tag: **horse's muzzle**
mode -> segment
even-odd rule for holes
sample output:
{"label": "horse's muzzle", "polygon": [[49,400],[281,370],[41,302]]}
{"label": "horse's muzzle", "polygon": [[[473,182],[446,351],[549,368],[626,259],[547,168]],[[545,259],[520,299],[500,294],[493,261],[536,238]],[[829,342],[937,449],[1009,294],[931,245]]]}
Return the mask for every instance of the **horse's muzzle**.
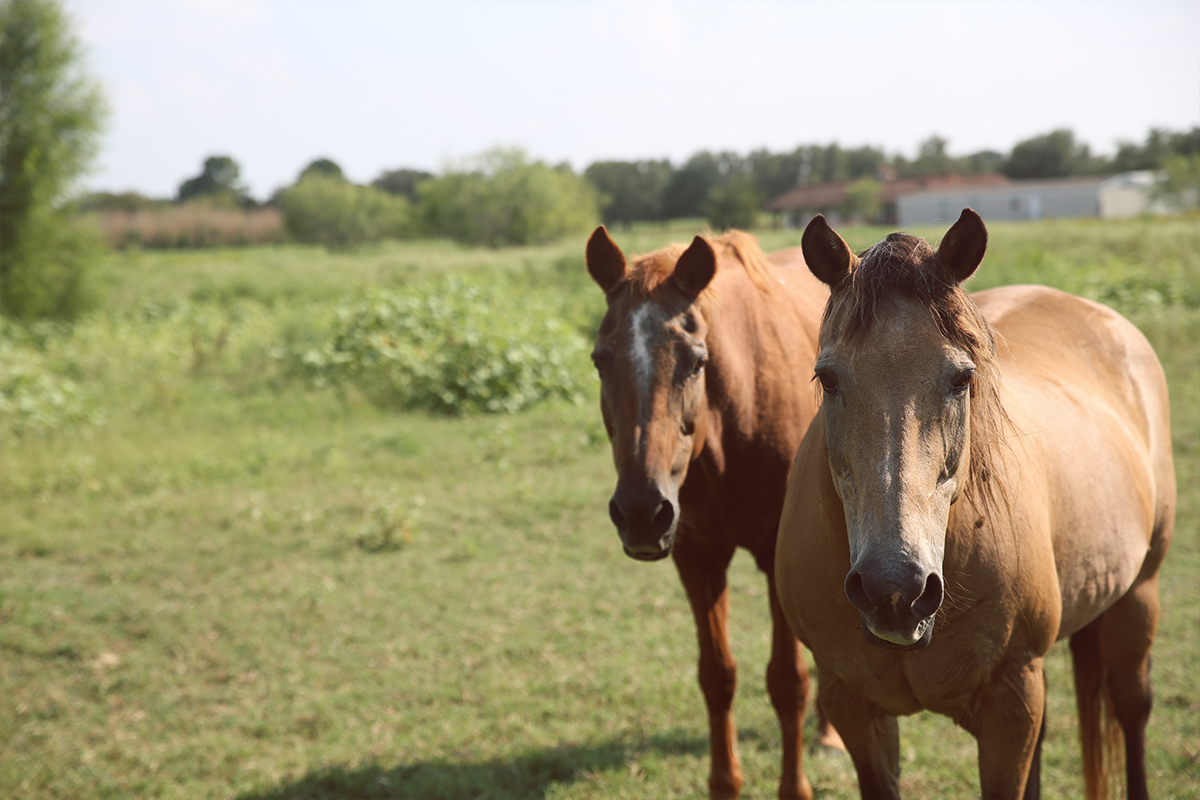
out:
{"label": "horse's muzzle", "polygon": [[924,573],[913,563],[884,573],[873,570],[851,570],[845,581],[846,596],[860,613],[864,638],[871,644],[893,650],[915,650],[927,646],[931,640],[934,627],[934,617],[944,598],[943,581],[937,572]]}
{"label": "horse's muzzle", "polygon": [[626,554],[635,559],[645,561],[655,561],[666,557],[671,552],[678,520],[678,511],[675,500],[666,496],[654,485],[635,490],[625,485],[619,485],[609,504],[610,516],[619,534]]}

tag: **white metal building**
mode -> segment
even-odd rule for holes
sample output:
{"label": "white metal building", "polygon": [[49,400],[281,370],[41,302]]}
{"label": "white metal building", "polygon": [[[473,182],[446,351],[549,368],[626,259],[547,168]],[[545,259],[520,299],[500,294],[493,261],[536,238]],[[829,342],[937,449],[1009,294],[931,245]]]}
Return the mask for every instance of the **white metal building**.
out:
{"label": "white metal building", "polygon": [[920,191],[897,198],[897,221],[901,227],[955,221],[963,207],[971,207],[986,220],[1004,220],[1015,221],[1075,217],[1119,218],[1160,211],[1148,198],[1156,176],[1150,170],[1123,173],[1110,177],[1087,177],[1050,180],[1016,181],[1002,186]]}

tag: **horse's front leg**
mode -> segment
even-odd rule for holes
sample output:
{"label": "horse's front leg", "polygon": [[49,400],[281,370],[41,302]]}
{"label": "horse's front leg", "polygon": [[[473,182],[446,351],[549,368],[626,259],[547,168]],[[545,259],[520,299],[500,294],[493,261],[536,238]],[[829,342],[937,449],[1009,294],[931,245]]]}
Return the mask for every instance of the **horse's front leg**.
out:
{"label": "horse's front leg", "polygon": [[699,646],[699,681],[708,708],[711,752],[710,795],[715,800],[738,797],[743,783],[743,776],[737,749],[737,734],[732,709],[737,680],[736,662],[731,652],[728,635],[729,600],[726,573],[732,552],[723,560],[714,560],[680,542],[672,553],[696,621]]}
{"label": "horse's front leg", "polygon": [[1025,664],[997,670],[993,679],[977,695],[973,714],[961,724],[977,739],[981,796],[986,799],[1001,798],[1016,800],[1023,797],[1037,748],[1045,711],[1046,687],[1041,657]]}
{"label": "horse's front leg", "polygon": [[[782,737],[782,771],[778,796],[783,800],[801,799],[808,800],[812,799],[812,787],[803,769],[803,721],[809,689],[809,679],[799,643],[787,625],[775,588],[773,569],[767,572],[772,616],[772,652],[767,671],[768,691],[781,725]],[[823,712],[821,723],[828,727]]]}
{"label": "horse's front leg", "polygon": [[896,717],[887,715],[853,688],[818,663],[819,676],[818,701],[828,715],[829,720],[836,728],[855,765],[861,797],[865,800],[899,800],[899,727]]}

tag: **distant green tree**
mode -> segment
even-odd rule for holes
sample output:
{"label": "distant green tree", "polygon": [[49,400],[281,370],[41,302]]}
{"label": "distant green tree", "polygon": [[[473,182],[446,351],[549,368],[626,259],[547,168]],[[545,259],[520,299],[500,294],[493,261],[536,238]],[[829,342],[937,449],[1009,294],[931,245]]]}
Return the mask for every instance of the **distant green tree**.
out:
{"label": "distant green tree", "polygon": [[1200,153],[1188,155],[1171,154],[1162,160],[1162,173],[1152,191],[1152,196],[1178,209],[1200,209]]}
{"label": "distant green tree", "polygon": [[1049,133],[1033,137],[1014,146],[1003,168],[1004,174],[1016,179],[1063,177],[1076,174],[1088,174],[1092,169],[1092,160],[1088,146],[1075,140],[1073,132],[1068,129],[1058,129]]}
{"label": "distant green tree", "polygon": [[308,164],[301,172],[298,177],[297,182],[298,183],[313,175],[319,175],[340,180],[346,180],[345,176],[341,167],[335,162],[330,159],[322,157],[315,160]]}
{"label": "distant green tree", "polygon": [[914,173],[921,175],[938,175],[947,174],[955,171],[955,162],[946,150],[950,140],[934,134],[919,144],[916,160],[912,164]]}
{"label": "distant green tree", "polygon": [[296,184],[280,192],[277,199],[284,216],[284,224],[290,236],[297,241],[322,245],[332,251],[348,251],[368,243],[388,238],[406,238],[414,231],[408,202],[404,198],[394,196],[370,186],[360,186],[335,176],[315,171]]}
{"label": "distant green tree", "polygon": [[85,308],[84,275],[95,253],[96,238],[70,222],[62,207],[69,191],[92,161],[106,111],[99,86],[85,73],[82,53],[69,18],[60,3],[49,0],[0,0],[0,314],[20,318],[50,317],[71,318]]}
{"label": "distant green tree", "polygon": [[589,165],[583,175],[599,193],[601,213],[604,223],[609,224],[659,220],[663,219],[663,193],[673,173],[669,161],[643,160],[639,161],[601,161]]}
{"label": "distant green tree", "polygon": [[209,157],[205,160],[201,174],[185,181],[180,185],[176,199],[181,203],[199,200],[243,206],[254,204],[240,180],[240,167],[234,159],[228,156],[220,155]]}
{"label": "distant green tree", "polygon": [[842,209],[843,214],[850,218],[868,222],[874,221],[879,215],[881,208],[881,201],[882,183],[872,178],[861,178],[849,184],[847,188],[847,197]]}
{"label": "distant green tree", "polygon": [[1174,132],[1160,128],[1151,128],[1143,144],[1124,141],[1120,142],[1112,162],[1113,171],[1120,172],[1134,170],[1151,170],[1163,168],[1167,159],[1174,155],[1188,156],[1193,155],[1200,155],[1200,127],[1193,127],[1190,131]]}
{"label": "distant green tree", "polygon": [[1005,164],[1005,155],[996,151],[984,150],[966,156],[956,160],[955,172],[969,175],[986,175],[999,173]]}
{"label": "distant green tree", "polygon": [[460,165],[449,167],[440,177],[419,185],[420,215],[428,233],[470,243],[492,246],[536,244],[554,240],[570,233],[583,232],[599,220],[596,190],[583,178],[575,174],[567,164],[551,167],[540,161],[531,161],[521,149],[495,148]]}
{"label": "distant green tree", "polygon": [[414,204],[420,200],[417,188],[421,183],[433,179],[434,175],[425,171],[410,169],[398,169],[384,172],[372,182],[373,186],[390,194],[404,197]]}
{"label": "distant green tree", "polygon": [[740,174],[711,188],[701,207],[708,224],[717,230],[725,230],[733,228],[749,229],[756,226],[758,212],[764,200],[750,174]]}
{"label": "distant green tree", "polygon": [[663,219],[674,219],[686,217],[707,216],[705,207],[715,187],[722,186],[727,182],[751,173],[752,163],[733,151],[712,152],[701,151],[694,154],[677,170],[673,173],[664,190],[663,197]]}

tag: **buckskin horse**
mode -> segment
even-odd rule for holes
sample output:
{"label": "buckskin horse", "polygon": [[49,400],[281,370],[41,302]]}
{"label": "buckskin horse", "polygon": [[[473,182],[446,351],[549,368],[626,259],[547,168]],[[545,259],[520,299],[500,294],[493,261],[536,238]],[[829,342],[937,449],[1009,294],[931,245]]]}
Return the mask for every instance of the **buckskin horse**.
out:
{"label": "buckskin horse", "polygon": [[809,223],[801,242],[807,265],[832,291],[823,316],[815,375],[824,397],[797,456],[780,525],[776,564],[777,585],[786,617],[799,638],[812,649],[820,676],[819,700],[853,757],[863,798],[899,798],[898,717],[926,709],[948,716],[976,737],[981,794],[987,798],[1037,797],[1046,700],[1043,658],[1056,640],[1071,639],[1087,797],[1102,796],[1110,781],[1103,751],[1125,744],[1127,796],[1146,798],[1145,730],[1151,706],[1149,655],[1159,612],[1157,577],[1173,529],[1176,493],[1165,377],[1150,344],[1130,322],[1100,304],[1045,287],[1012,285],[968,296],[960,286],[984,259],[988,232],[978,214],[966,208],[935,250],[919,238],[895,232],[857,258],[821,216]]}
{"label": "buckskin horse", "polygon": [[[807,377],[816,354],[818,322],[828,291],[804,266],[799,247],[765,257],[752,236],[735,230],[719,238],[697,236],[687,248],[675,244],[640,257],[630,264],[602,226],[591,235],[586,250],[587,270],[606,295],[607,305],[592,356],[601,380],[601,409],[619,479],[608,509],[627,555],[646,562],[672,556],[696,620],[699,643],[699,681],[708,707],[711,751],[710,792],[713,798],[736,798],[743,783],[732,710],[738,668],[729,646],[727,569],[737,547],[749,549],[768,578],[773,633],[766,685],[782,726],[783,756],[780,798],[810,798],[811,788],[802,767],[802,730],[809,680],[798,642],[785,624],[774,588],[775,541],[790,465],[817,404]],[[840,749],[838,737],[821,718],[819,742]]]}

